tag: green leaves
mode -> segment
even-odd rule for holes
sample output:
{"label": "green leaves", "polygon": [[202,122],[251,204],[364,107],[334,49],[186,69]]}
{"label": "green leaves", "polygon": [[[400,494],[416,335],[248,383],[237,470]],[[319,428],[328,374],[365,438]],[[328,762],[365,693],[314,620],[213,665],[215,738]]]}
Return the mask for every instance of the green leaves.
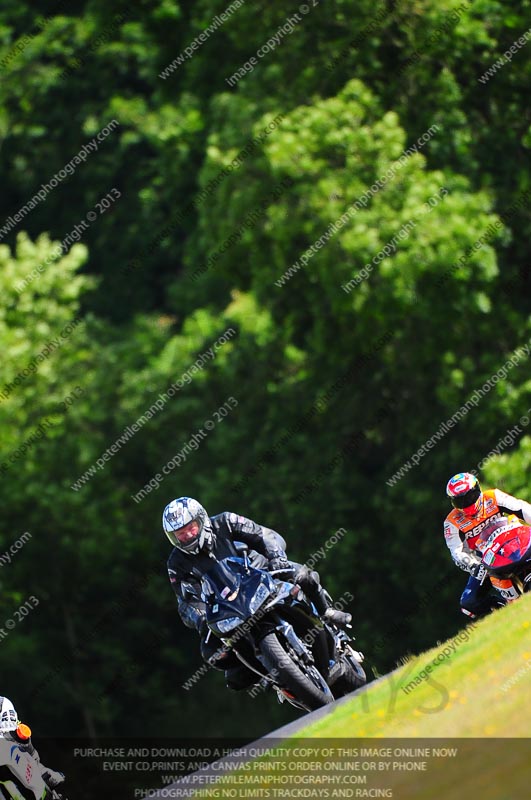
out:
{"label": "green leaves", "polygon": [[[304,561],[340,525],[349,533],[317,568],[335,596],[352,588],[359,611],[355,632],[369,659],[374,632],[389,626],[389,595],[395,598],[394,614],[407,613],[404,585],[426,592],[443,571],[452,574],[440,528],[445,511],[444,484],[450,474],[477,464],[530,406],[526,366],[517,366],[392,488],[386,482],[528,336],[529,146],[528,91],[531,43],[484,84],[477,80],[529,26],[525,7],[489,0],[389,4],[346,0],[330,7],[322,2],[233,88],[224,81],[280,29],[288,11],[266,4],[259,11],[248,1],[165,80],[158,76],[225,8],[218,0],[202,0],[189,9],[167,0],[125,8],[119,3],[92,2],[79,17],[70,8],[52,18],[11,58],[12,50],[36,25],[32,9],[6,0],[0,12],[1,62],[9,56],[0,90],[1,179],[0,308],[0,428],[5,548],[25,528],[35,535],[11,569],[0,572],[5,603],[22,602],[27,584],[43,599],[29,638],[2,641],[5,672],[15,671],[21,657],[62,670],[40,694],[36,681],[21,689],[26,703],[58,730],[138,733],[148,716],[164,734],[174,735],[177,715],[191,732],[204,732],[205,708],[216,709],[221,733],[249,724],[250,712],[267,729],[283,719],[265,696],[259,705],[223,693],[220,675],[209,675],[195,697],[178,689],[200,663],[193,636],[180,628],[164,569],[167,547],[159,531],[161,510],[171,496],[194,494],[213,512],[231,509],[276,528],[288,538],[290,553]],[[378,666],[453,632],[459,616],[447,612],[462,578],[456,573],[428,622],[412,625],[410,637],[389,630]],[[230,326],[236,334],[76,491],[71,487]],[[522,427],[522,436],[485,466],[485,478],[526,497],[530,438]],[[239,404],[182,464],[138,505],[131,499],[231,395]],[[7,221],[114,118],[118,125],[93,153],[14,225]],[[59,246],[111,187],[122,196],[80,235]],[[80,323],[48,353],[49,343],[79,317]],[[105,607],[123,598],[118,621],[105,616]]]}

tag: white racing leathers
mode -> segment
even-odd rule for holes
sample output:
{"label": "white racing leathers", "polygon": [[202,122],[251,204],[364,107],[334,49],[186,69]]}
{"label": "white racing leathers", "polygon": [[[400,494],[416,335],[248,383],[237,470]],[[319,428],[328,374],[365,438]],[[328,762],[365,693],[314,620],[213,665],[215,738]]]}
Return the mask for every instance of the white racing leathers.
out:
{"label": "white racing leathers", "polygon": [[47,771],[44,766],[21,747],[18,743],[4,738],[0,738],[0,800],[41,800],[47,796],[48,789],[42,777],[42,773]]}

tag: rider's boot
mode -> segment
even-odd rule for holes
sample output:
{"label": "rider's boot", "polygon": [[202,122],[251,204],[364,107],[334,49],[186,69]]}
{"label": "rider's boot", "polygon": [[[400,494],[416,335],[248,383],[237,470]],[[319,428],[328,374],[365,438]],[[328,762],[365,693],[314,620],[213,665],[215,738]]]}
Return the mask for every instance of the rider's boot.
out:
{"label": "rider's boot", "polygon": [[351,622],[352,618],[351,614],[332,608],[330,595],[324,589],[320,583],[318,572],[311,570],[303,564],[294,577],[295,582],[299,584],[308,597],[314,604],[319,615],[325,619],[339,626],[346,626]]}
{"label": "rider's boot", "polygon": [[322,614],[323,618],[334,623],[340,627],[344,627],[350,624],[352,620],[352,616],[350,613],[341,611],[330,607]]}

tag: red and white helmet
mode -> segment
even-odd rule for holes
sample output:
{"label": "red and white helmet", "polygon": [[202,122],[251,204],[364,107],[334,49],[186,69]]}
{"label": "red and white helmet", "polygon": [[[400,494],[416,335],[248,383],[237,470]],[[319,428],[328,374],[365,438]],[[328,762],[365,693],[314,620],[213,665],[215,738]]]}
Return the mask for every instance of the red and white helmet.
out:
{"label": "red and white helmet", "polygon": [[451,499],[452,505],[457,509],[461,510],[468,516],[474,517],[480,511],[482,502],[482,493],[480,485],[474,474],[464,472],[454,475],[448,482],[446,489],[447,496]]}

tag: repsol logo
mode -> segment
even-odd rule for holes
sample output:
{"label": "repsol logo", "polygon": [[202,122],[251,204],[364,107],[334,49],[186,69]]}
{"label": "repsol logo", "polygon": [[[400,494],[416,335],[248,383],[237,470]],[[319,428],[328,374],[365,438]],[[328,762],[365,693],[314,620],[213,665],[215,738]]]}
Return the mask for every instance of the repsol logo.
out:
{"label": "repsol logo", "polygon": [[501,518],[502,515],[501,512],[497,512],[485,520],[466,533],[466,539],[479,535],[485,526],[492,523],[495,520]]}

